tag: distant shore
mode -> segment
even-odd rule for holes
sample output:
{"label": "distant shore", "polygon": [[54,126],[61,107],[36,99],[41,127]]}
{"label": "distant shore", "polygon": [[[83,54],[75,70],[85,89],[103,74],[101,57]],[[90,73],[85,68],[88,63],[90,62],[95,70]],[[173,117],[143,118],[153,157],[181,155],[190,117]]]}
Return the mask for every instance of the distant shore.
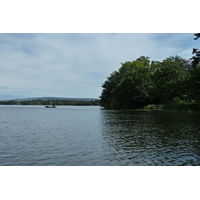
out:
{"label": "distant shore", "polygon": [[22,101],[13,101],[15,100],[7,101],[0,101],[0,105],[54,105],[52,104],[59,106],[71,105],[80,106],[94,106],[99,105],[99,100],[68,100],[46,100],[36,99],[38,100]]}

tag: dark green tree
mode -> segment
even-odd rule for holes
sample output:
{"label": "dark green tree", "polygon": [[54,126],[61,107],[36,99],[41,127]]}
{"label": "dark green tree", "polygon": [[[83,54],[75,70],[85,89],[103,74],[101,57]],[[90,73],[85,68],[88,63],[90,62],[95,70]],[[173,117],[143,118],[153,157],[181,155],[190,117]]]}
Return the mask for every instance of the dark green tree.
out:
{"label": "dark green tree", "polygon": [[190,75],[187,68],[188,66],[188,61],[178,56],[173,57],[171,56],[158,63],[157,68],[153,76],[154,85],[155,85],[154,91],[152,95],[153,95],[153,99],[154,103],[156,103],[173,102],[174,98],[179,97],[180,99],[183,95],[187,95],[188,91],[188,86],[187,84],[190,77]]}
{"label": "dark green tree", "polygon": [[120,80],[120,76],[119,72],[115,71],[107,78],[107,79],[103,84],[103,86],[102,84],[103,89],[102,93],[100,97],[100,104],[101,106],[107,108],[105,109],[109,109],[111,108],[112,94],[112,90],[114,90],[115,89],[117,85]]}
{"label": "dark green tree", "polygon": [[126,108],[133,108],[142,107],[150,101],[150,97],[149,93],[152,88],[151,74],[150,70],[150,62],[148,57],[143,56],[132,62],[129,61],[124,63],[123,62],[121,68],[117,71],[113,72],[108,78],[102,86],[103,88],[102,94],[100,97],[100,103],[102,107],[109,108],[117,109]]}
{"label": "dark green tree", "polygon": [[165,59],[161,62],[157,61],[150,61],[148,57],[141,56],[141,57],[131,62],[129,61],[122,64],[121,68],[117,71],[113,72],[108,78],[102,86],[103,88],[102,94],[100,97],[101,106],[103,106],[106,108],[118,109],[139,108],[149,104],[163,104],[173,102],[178,99],[182,100],[186,100],[186,96],[187,97],[197,100],[200,99],[200,65],[197,65],[196,70],[192,68],[191,62],[178,56],[172,56]]}
{"label": "dark green tree", "polygon": [[141,62],[137,60],[136,61],[130,62],[125,63],[122,67],[121,70],[128,65],[129,70],[127,70],[127,72],[115,89],[112,91],[113,99],[112,97],[111,107],[116,109],[127,108],[138,108],[142,107],[150,102],[150,91],[152,87],[152,84],[150,76],[150,71],[148,70],[148,66],[146,66]]}
{"label": "dark green tree", "polygon": [[[194,48],[192,53],[196,55],[194,56],[193,56],[191,60],[192,60],[192,63],[194,70],[196,67],[200,62],[200,50]],[[194,34],[196,37],[193,39],[196,40],[200,37],[200,33]]]}
{"label": "dark green tree", "polygon": [[195,69],[192,70],[192,73],[190,81],[190,95],[192,100],[195,100],[195,102],[200,103],[200,63],[196,65]]}

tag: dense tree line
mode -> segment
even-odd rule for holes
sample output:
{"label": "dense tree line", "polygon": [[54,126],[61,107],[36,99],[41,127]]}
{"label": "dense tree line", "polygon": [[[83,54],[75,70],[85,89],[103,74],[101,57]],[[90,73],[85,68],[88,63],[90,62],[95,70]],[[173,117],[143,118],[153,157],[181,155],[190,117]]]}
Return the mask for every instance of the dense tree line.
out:
{"label": "dense tree line", "polygon": [[68,100],[45,100],[47,101],[41,100],[24,101],[15,101],[11,100],[13,101],[0,101],[0,104],[5,105],[49,105],[53,104],[62,106],[66,105],[70,105],[85,106],[99,105],[99,100],[91,101],[84,101]]}
{"label": "dense tree line", "polygon": [[[163,104],[175,102],[180,102],[198,104],[199,106],[200,98],[200,52],[197,48],[192,52],[196,55],[191,59],[185,59],[178,56],[171,56],[166,58],[162,61],[151,61],[149,57],[142,56],[134,61],[128,61],[122,64],[119,70],[113,72],[102,85],[103,89],[100,98],[100,105],[108,109],[123,109],[140,108],[146,105],[151,104]],[[196,38],[200,37],[200,34],[195,34]]]}

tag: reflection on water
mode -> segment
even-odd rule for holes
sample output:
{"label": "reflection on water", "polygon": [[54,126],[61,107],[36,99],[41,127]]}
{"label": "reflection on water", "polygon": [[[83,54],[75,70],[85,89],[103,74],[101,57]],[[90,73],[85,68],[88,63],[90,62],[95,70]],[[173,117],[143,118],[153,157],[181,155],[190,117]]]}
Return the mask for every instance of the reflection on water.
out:
{"label": "reflection on water", "polygon": [[110,159],[111,165],[154,165],[168,165],[200,165],[200,119],[198,114],[176,114],[156,112],[135,112],[102,110],[101,117],[102,128],[101,132],[104,140],[105,156]]}

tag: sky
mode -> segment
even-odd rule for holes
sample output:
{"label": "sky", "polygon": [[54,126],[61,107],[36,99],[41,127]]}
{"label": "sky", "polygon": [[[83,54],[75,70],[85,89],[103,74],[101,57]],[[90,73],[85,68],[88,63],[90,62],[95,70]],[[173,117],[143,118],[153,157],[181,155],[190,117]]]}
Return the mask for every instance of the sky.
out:
{"label": "sky", "polygon": [[28,33],[0,33],[0,40],[0,100],[7,99],[31,97],[60,97],[83,98],[99,98],[102,90],[102,85],[107,78],[113,71],[117,70],[121,67],[121,63],[128,61],[132,61],[142,56],[148,56],[152,60],[156,60],[161,61],[167,57],[177,55],[186,58],[192,58],[192,49],[198,47],[198,41],[194,40],[194,33],[117,33],[119,34],[107,33],[43,33],[34,34]]}

